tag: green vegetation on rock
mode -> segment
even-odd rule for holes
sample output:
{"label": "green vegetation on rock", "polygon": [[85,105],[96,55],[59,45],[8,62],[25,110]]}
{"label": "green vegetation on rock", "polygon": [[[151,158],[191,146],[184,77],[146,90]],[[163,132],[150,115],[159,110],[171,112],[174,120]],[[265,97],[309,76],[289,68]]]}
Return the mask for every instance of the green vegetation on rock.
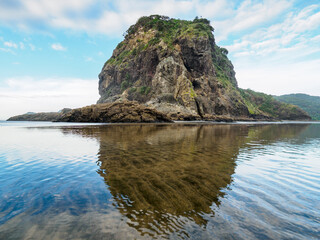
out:
{"label": "green vegetation on rock", "polygon": [[135,34],[141,30],[145,32],[151,30],[158,31],[154,38],[150,40],[149,45],[154,45],[158,43],[162,40],[166,43],[172,47],[174,40],[180,37],[189,35],[191,36],[195,35],[199,36],[208,36],[213,37],[212,31],[215,29],[210,25],[210,21],[206,19],[196,17],[193,21],[182,20],[170,18],[166,16],[154,15],[141,17],[136,24],[132,25],[125,33],[125,38],[129,38],[130,36]]}
{"label": "green vegetation on rock", "polygon": [[280,102],[271,95],[265,94],[260,92],[256,92],[249,89],[245,90],[241,89],[240,90],[241,95],[245,102],[251,115],[261,115],[266,114],[273,118],[280,119],[284,119],[288,120],[299,119],[299,116],[301,116],[301,119],[308,119],[308,115],[298,107],[294,105]]}
{"label": "green vegetation on rock", "polygon": [[182,119],[197,119],[206,116],[222,116],[235,117],[235,119],[309,119],[308,115],[297,107],[289,104],[280,103],[269,95],[248,90],[238,89],[233,63],[228,59],[228,50],[216,45],[213,33],[214,29],[210,24],[209,20],[197,17],[192,21],[176,19],[158,15],[152,15],[139,18],[137,22],[128,29],[124,35],[124,39],[115,49],[112,56],[105,64],[99,76],[99,92],[101,97],[98,103],[128,100],[146,104],[173,116],[186,116]]}
{"label": "green vegetation on rock", "polygon": [[287,95],[275,96],[276,99],[282,102],[283,102],[295,105],[299,107],[305,111],[310,115],[313,120],[320,120],[320,97],[318,96],[312,96],[305,94],[289,94]]}
{"label": "green vegetation on rock", "polygon": [[155,32],[152,38],[145,42],[140,39],[136,39],[137,46],[130,50],[128,50],[125,41],[121,42],[117,45],[116,50],[121,50],[121,53],[119,55],[111,57],[106,63],[110,64],[120,65],[127,57],[131,57],[136,55],[142,51],[144,51],[150,47],[158,44],[162,41],[170,48],[174,49],[175,41],[176,39],[186,37],[190,38],[195,36],[198,37],[208,37],[213,39],[213,28],[210,24],[210,21],[206,19],[197,17],[192,21],[183,20],[177,19],[173,19],[165,16],[157,15],[151,15],[142,17],[133,25],[128,29],[124,35],[126,41],[133,37],[137,34],[141,34],[141,31],[145,33],[150,32]]}

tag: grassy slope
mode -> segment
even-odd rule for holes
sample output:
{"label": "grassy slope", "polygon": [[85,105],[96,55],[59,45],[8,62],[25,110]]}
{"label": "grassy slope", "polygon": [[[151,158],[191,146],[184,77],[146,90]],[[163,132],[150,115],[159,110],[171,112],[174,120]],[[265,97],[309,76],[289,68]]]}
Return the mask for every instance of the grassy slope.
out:
{"label": "grassy slope", "polygon": [[268,95],[263,93],[253,91],[248,89],[247,90],[241,89],[240,90],[241,95],[245,102],[248,107],[249,113],[253,115],[257,115],[266,114],[273,118],[282,119],[293,119],[297,116],[302,115],[306,113],[296,106],[288,103],[284,103],[277,100],[272,95]]}
{"label": "grassy slope", "polygon": [[[168,17],[157,15],[152,15],[147,17],[142,17],[138,20],[136,24],[132,25],[125,33],[125,39],[117,45],[116,50],[119,50],[120,54],[113,55],[106,63],[109,64],[121,65],[125,59],[134,57],[136,55],[140,52],[148,49],[150,47],[157,46],[162,40],[169,49],[173,50],[175,45],[174,41],[179,38],[186,37],[190,37],[190,38],[195,36],[199,37],[203,36],[208,37],[213,39],[212,31],[214,30],[207,19],[196,19],[192,21],[168,18]],[[141,39],[137,39],[137,44],[133,46],[128,45],[130,38],[134,38],[136,33],[143,31],[147,35],[151,33],[152,37],[146,42]],[[152,34],[153,31],[156,34]]]}
{"label": "grassy slope", "polygon": [[305,111],[311,116],[313,120],[320,120],[320,97],[316,96],[312,96],[305,94],[287,94],[289,95],[276,96],[274,97],[278,100],[282,102],[293,104],[299,107]]}

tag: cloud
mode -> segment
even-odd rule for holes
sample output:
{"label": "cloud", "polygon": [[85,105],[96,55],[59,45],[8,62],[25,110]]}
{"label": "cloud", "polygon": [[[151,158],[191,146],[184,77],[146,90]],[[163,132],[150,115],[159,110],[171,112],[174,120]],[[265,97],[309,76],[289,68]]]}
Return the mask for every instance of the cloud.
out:
{"label": "cloud", "polygon": [[319,31],[314,30],[320,28],[319,13],[320,5],[313,5],[300,9],[292,9],[283,15],[281,21],[255,29],[234,39],[231,44],[225,46],[229,51],[229,56],[235,66],[239,86],[242,87],[274,94],[280,94],[294,92],[305,92],[314,95],[319,95],[320,91],[319,81],[318,77],[320,73],[319,63],[320,49],[320,36]]}
{"label": "cloud", "polygon": [[4,46],[17,49],[18,47],[19,46],[15,43],[11,42],[4,42]]}
{"label": "cloud", "polygon": [[82,1],[74,0],[67,0],[69,1],[61,0],[57,0],[53,1],[49,0],[36,0],[38,1],[30,0],[18,0],[14,1],[10,0],[3,0],[0,4],[0,19],[7,21],[14,24],[19,24],[24,21],[28,21],[27,24],[30,24],[31,21],[38,20],[46,20],[68,14],[68,12],[80,12],[84,10],[91,4],[95,2],[91,0],[80,0]]}
{"label": "cloud", "polygon": [[97,79],[58,78],[37,79],[30,77],[20,77],[18,78],[12,78],[6,79],[0,88],[0,119],[6,119],[11,116],[28,112],[36,112],[57,111],[65,107],[75,108],[93,104],[97,101],[99,97],[97,87]]}
{"label": "cloud", "polygon": [[10,54],[16,55],[16,53],[10,49],[8,48],[0,48],[0,51],[5,52],[12,53]]}
{"label": "cloud", "polygon": [[310,6],[296,12],[289,12],[283,21],[264,28],[260,28],[248,34],[242,35],[241,38],[234,40],[232,44],[225,46],[235,58],[244,56],[248,56],[247,61],[250,57],[255,62],[263,57],[275,62],[284,61],[293,61],[301,59],[303,57],[316,53],[320,51],[320,33],[318,36],[316,31],[312,30],[320,27],[320,21],[314,21],[320,16],[318,10],[320,7]]}
{"label": "cloud", "polygon": [[20,49],[23,49],[21,50],[25,49],[25,46],[23,42],[21,42],[19,43]]}
{"label": "cloud", "polygon": [[28,44],[31,50],[34,51],[36,48],[34,45],[29,43],[30,44]]}
{"label": "cloud", "polygon": [[274,65],[257,65],[254,69],[250,66],[241,68],[237,70],[237,77],[240,87],[245,88],[249,88],[258,91],[270,94],[279,95],[291,93],[306,93],[311,95],[320,96],[320,83],[319,79],[320,73],[320,60],[312,60],[298,63],[287,63],[276,66]]}
{"label": "cloud", "polygon": [[[210,18],[218,19],[227,19],[232,18],[232,22],[222,21],[223,27],[228,26],[237,25],[237,28],[245,28],[239,24],[245,25],[244,21],[258,20],[253,18],[253,16],[259,17],[260,20],[266,17],[275,15],[279,12],[275,9],[267,10],[275,1],[268,0],[266,4],[258,4],[247,1],[241,5],[240,9],[233,9],[234,5],[230,1],[222,0],[207,1],[195,0],[162,0],[156,1],[144,0],[136,1],[119,0],[114,2],[97,0],[71,0],[67,1],[63,0],[58,0],[54,1],[48,0],[16,0],[15,4],[11,4],[11,0],[5,0],[0,2],[0,19],[5,25],[16,27],[23,29],[51,28],[62,29],[69,29],[73,31],[83,31],[89,33],[99,33],[111,35],[117,34],[118,35],[122,34],[130,25],[135,23],[138,18],[144,15],[157,14],[167,15],[171,17],[180,17],[193,18],[197,15]],[[276,4],[282,6],[283,0],[278,0],[281,2]]]}
{"label": "cloud", "polygon": [[234,34],[248,30],[264,24],[268,23],[288,10],[291,5],[290,1],[284,0],[268,0],[255,3],[250,0],[246,0],[241,3],[239,7],[228,11],[230,12],[227,18],[215,22],[215,25],[217,25],[218,34],[217,39],[219,41],[227,39],[230,34]]}
{"label": "cloud", "polygon": [[291,6],[291,0],[270,0],[256,1],[246,0],[237,5],[233,2],[225,0],[160,0],[156,1],[144,0],[134,0],[130,1],[124,0],[113,1],[91,0],[71,0],[67,1],[63,0],[58,0],[54,1],[48,0],[16,0],[14,5],[10,2],[13,0],[4,0],[0,2],[0,20],[7,25],[24,29],[44,29],[48,28],[61,29],[90,33],[106,34],[112,36],[120,36],[130,25],[135,23],[138,18],[145,15],[156,14],[166,15],[173,17],[192,19],[197,15],[212,19],[217,30],[218,39],[224,39],[231,33],[242,31],[267,22],[278,16]]}
{"label": "cloud", "polygon": [[55,43],[51,45],[51,47],[53,50],[60,51],[64,51],[68,50],[59,43]]}

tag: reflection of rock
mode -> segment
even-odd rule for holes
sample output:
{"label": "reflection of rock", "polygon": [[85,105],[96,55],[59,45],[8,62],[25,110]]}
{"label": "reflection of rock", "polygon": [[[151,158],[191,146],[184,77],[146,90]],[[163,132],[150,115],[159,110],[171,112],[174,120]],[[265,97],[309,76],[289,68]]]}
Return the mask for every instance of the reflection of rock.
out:
{"label": "reflection of rock", "polygon": [[248,131],[248,140],[251,141],[263,141],[264,145],[268,144],[273,143],[280,140],[296,138],[302,131],[306,130],[309,125],[310,128],[310,123],[302,124],[298,124],[276,124],[258,125],[254,125],[248,126],[252,129]]}
{"label": "reflection of rock", "polygon": [[99,139],[100,147],[98,164],[100,168],[98,172],[103,178],[115,200],[115,204],[121,214],[127,217],[127,224],[136,229],[143,235],[149,235],[153,237],[162,237],[175,233],[187,236],[190,231],[187,226],[191,222],[206,227],[207,217],[214,214],[211,208],[213,204],[219,205],[219,197],[223,197],[223,191],[231,182],[235,167],[235,160],[241,147],[245,146],[248,141],[267,140],[260,144],[270,144],[280,139],[296,137],[309,125],[296,125],[292,127],[285,125],[186,125],[171,124],[167,125],[161,125],[112,125],[100,127],[68,129],[63,129],[64,133],[80,134],[85,137],[93,137]]}
{"label": "reflection of rock", "polygon": [[88,136],[95,136],[100,138],[99,166],[100,166],[99,174],[105,179],[121,213],[130,219],[129,224],[142,233],[156,232],[162,234],[179,231],[183,228],[183,218],[185,217],[200,225],[205,225],[206,221],[201,214],[212,213],[211,207],[213,203],[219,204],[217,199],[224,194],[220,190],[226,187],[231,181],[231,176],[234,172],[235,165],[234,160],[239,150],[239,146],[244,139],[242,136],[246,134],[246,127],[198,125],[136,125],[122,126],[118,125],[97,129],[85,130],[84,134]]}

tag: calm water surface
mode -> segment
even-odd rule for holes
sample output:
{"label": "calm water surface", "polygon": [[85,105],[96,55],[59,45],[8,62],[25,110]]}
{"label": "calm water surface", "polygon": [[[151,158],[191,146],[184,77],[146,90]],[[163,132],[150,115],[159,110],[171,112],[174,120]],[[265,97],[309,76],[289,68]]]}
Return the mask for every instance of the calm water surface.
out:
{"label": "calm water surface", "polygon": [[320,233],[320,124],[314,123],[250,124],[182,124],[160,125],[149,124],[141,125],[73,125],[38,123],[0,123],[0,239],[319,239]]}

